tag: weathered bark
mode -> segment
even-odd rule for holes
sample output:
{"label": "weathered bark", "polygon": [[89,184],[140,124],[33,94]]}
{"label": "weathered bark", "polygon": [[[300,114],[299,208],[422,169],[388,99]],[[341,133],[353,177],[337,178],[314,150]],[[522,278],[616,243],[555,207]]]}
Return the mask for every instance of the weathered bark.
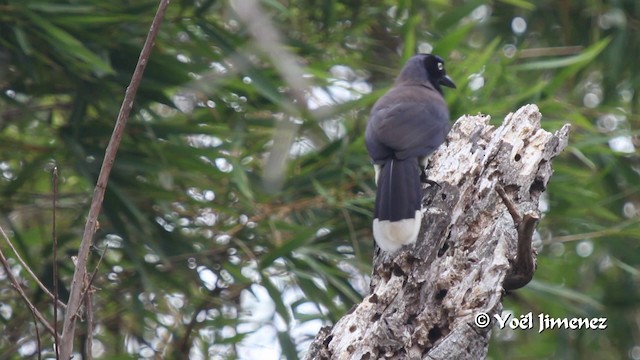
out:
{"label": "weathered bark", "polygon": [[568,140],[569,124],[553,134],[540,128],[541,115],[536,105],[527,105],[507,117],[499,128],[489,125],[489,116],[463,116],[454,125],[447,142],[431,157],[428,172],[429,177],[441,186],[425,185],[424,212],[421,232],[417,243],[392,254],[377,251],[375,255],[370,294],[332,327],[322,328],[309,349],[306,359],[480,359],[486,356],[491,326],[480,327],[474,322],[476,314],[485,313],[491,317],[502,310],[501,301],[506,289],[519,288],[531,280],[535,266],[535,253],[531,247],[531,238],[539,216],[538,201],[552,173],[551,160],[563,150]]}

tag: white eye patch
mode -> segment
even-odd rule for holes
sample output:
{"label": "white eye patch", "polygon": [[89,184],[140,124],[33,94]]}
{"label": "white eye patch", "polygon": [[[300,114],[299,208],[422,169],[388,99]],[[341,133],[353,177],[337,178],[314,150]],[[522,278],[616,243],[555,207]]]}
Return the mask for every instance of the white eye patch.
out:
{"label": "white eye patch", "polygon": [[438,63],[438,70],[442,71],[444,68],[443,63],[439,62]]}

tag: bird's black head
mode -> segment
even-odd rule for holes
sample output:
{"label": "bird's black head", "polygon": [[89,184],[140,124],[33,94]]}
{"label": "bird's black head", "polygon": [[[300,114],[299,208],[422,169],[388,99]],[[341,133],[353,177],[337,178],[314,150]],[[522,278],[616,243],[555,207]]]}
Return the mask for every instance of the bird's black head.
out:
{"label": "bird's black head", "polygon": [[[407,62],[396,81],[402,83],[419,83],[432,86],[435,89],[442,94],[442,90],[441,86],[456,88],[455,84],[452,80],[446,73],[443,59],[437,55],[429,54],[419,54],[414,56]],[[428,81],[428,85],[424,83]]]}
{"label": "bird's black head", "polygon": [[443,59],[436,55],[426,54],[424,58],[424,65],[427,71],[429,79],[435,89],[442,93],[441,85],[453,88],[457,88],[455,84],[452,80],[446,73]]}

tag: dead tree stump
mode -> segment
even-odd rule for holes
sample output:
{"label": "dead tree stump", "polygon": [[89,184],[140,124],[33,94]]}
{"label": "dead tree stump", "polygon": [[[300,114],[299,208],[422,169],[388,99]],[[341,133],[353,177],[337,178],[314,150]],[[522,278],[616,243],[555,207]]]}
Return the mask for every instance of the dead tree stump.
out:
{"label": "dead tree stump", "polygon": [[445,144],[431,157],[427,173],[439,186],[425,185],[422,228],[416,244],[407,246],[392,254],[376,250],[369,295],[333,326],[321,329],[308,351],[306,359],[480,359],[485,358],[492,325],[482,327],[475,324],[476,314],[485,313],[491,318],[502,310],[501,300],[506,290],[522,287],[530,281],[535,269],[535,253],[530,243],[539,217],[538,202],[552,173],[551,160],[565,148],[568,140],[569,124],[553,134],[540,128],[541,115],[536,105],[527,105],[508,115],[500,127],[490,126],[488,116],[463,116],[454,125]]}

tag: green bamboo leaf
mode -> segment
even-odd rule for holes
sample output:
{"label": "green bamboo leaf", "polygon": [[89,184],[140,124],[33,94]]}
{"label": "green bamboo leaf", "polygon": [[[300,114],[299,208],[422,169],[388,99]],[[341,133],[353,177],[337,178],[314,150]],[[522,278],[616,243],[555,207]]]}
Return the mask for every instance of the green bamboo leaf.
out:
{"label": "green bamboo leaf", "polygon": [[[452,75],[455,80],[458,87],[462,89],[465,88],[471,79],[468,75],[479,72],[488,64],[496,49],[500,43],[500,39],[496,38],[490,43],[486,47],[481,53],[473,55],[465,61],[464,66],[456,67],[451,71]],[[460,99],[465,95],[461,92],[457,91],[448,91],[445,95],[445,97],[449,103],[454,103]],[[465,73],[462,73],[463,69]]]}
{"label": "green bamboo leaf", "polygon": [[23,166],[19,168],[19,170],[12,181],[0,188],[0,195],[5,198],[9,198],[15,195],[27,185],[32,177],[39,171],[41,171],[44,164],[50,157],[49,152],[43,152],[30,160]]}
{"label": "green bamboo leaf", "polygon": [[306,263],[298,260],[291,261],[296,265],[291,271],[296,275],[296,284],[311,301],[326,308],[328,314],[332,321],[338,321],[340,314],[345,310],[341,310],[334,302],[326,288],[318,285],[318,274],[313,272],[307,265]]}
{"label": "green bamboo leaf", "polygon": [[28,38],[20,27],[14,27],[13,30],[19,45],[23,52],[27,55],[32,55],[33,53],[33,48]]}
{"label": "green bamboo leaf", "polygon": [[[486,0],[475,0],[473,1],[468,1],[463,3],[459,6],[457,6],[450,8],[441,16],[437,19],[434,27],[433,28],[442,33],[450,33],[449,29],[457,25],[459,21],[468,16],[473,10],[486,3]],[[461,28],[458,27],[452,31],[457,31]]]}
{"label": "green bamboo leaf", "polygon": [[500,2],[511,5],[527,10],[532,10],[536,9],[534,4],[524,0],[499,0]]}
{"label": "green bamboo leaf", "polygon": [[433,49],[432,53],[440,55],[445,57],[449,55],[453,50],[460,46],[460,44],[468,35],[471,30],[478,25],[470,21],[469,23],[463,25],[456,28],[445,36],[438,40]]}
{"label": "green bamboo leaf", "polygon": [[314,272],[319,274],[323,274],[328,282],[345,297],[349,299],[351,302],[356,303],[361,300],[361,296],[354,290],[352,286],[347,280],[344,272],[331,265],[327,265],[322,263],[311,256],[305,256],[303,259]]}
{"label": "green bamboo leaf", "polygon": [[297,350],[294,342],[292,338],[289,333],[290,332],[279,331],[277,337],[283,354],[287,360],[298,360]]}
{"label": "green bamboo leaf", "polygon": [[407,20],[404,26],[403,33],[404,33],[403,37],[404,41],[403,56],[402,55],[403,62],[407,61],[409,58],[415,54],[417,49],[416,42],[416,29],[418,25],[422,19],[419,13],[415,13]]}
{"label": "green bamboo leaf", "polygon": [[604,305],[585,294],[563,286],[559,286],[540,281],[533,279],[527,286],[527,288],[549,294],[559,299],[571,302],[575,302],[593,307],[594,308],[600,310],[604,309]]}
{"label": "green bamboo leaf", "polygon": [[54,25],[42,17],[30,11],[24,12],[34,24],[44,31],[43,35],[49,39],[51,44],[66,56],[74,57],[82,61],[85,66],[99,73],[108,74],[113,74],[114,71],[109,63],[99,56],[89,50],[77,39],[62,29]]}
{"label": "green bamboo leaf", "polygon": [[[256,69],[248,58],[241,52],[236,51],[239,44],[232,42],[233,36],[222,29],[206,21],[198,22],[200,27],[211,39],[218,46],[229,56],[233,58],[240,70],[251,79],[252,87],[275,104],[291,113],[296,113],[294,105],[287,99],[283,95],[278,89],[279,85],[275,80],[267,77],[262,69]],[[197,35],[193,33],[193,39],[200,39]],[[209,46],[209,45],[203,42],[203,46]],[[191,32],[188,28],[184,30]]]}
{"label": "green bamboo leaf", "polygon": [[[322,8],[323,18],[323,22],[324,26],[323,27],[325,30],[331,28],[332,24],[335,23],[336,9],[336,0],[324,0]],[[287,15],[290,12],[286,11]]]}
{"label": "green bamboo leaf", "polygon": [[568,146],[566,150],[567,150],[573,154],[579,160],[585,165],[589,168],[594,171],[598,169],[597,168],[594,162],[589,159],[579,148],[572,146]]}
{"label": "green bamboo leaf", "polygon": [[281,257],[286,257],[290,256],[292,252],[307,242],[312,240],[315,230],[304,227],[296,226],[295,228],[296,232],[292,239],[285,242],[281,245],[273,249],[259,260],[259,269],[264,269],[271,265],[277,259]]}
{"label": "green bamboo leaf", "polygon": [[40,2],[27,2],[27,8],[32,10],[49,13],[55,14],[59,13],[64,14],[76,13],[77,14],[88,14],[95,13],[97,10],[95,6],[91,5],[85,5],[63,4],[55,4]]}
{"label": "green bamboo leaf", "polygon": [[575,65],[580,66],[586,65],[595,59],[607,46],[612,38],[605,38],[595,43],[577,55],[555,59],[529,62],[524,64],[513,66],[512,69],[519,71],[539,70],[543,70],[567,67]]}
{"label": "green bamboo leaf", "polygon": [[281,293],[266,273],[263,271],[261,284],[265,287],[271,298],[275,302],[276,311],[282,318],[288,329],[291,320],[291,316],[289,312],[289,308],[285,304],[281,295]]}
{"label": "green bamboo leaf", "polygon": [[254,194],[252,189],[253,187],[250,182],[245,171],[244,167],[237,159],[233,158],[226,158],[233,165],[232,176],[232,180],[240,192],[244,196],[244,200],[254,204]]}
{"label": "green bamboo leaf", "polygon": [[263,1],[265,5],[272,8],[276,10],[280,13],[288,14],[290,12],[289,8],[284,5],[280,2],[276,0],[265,0]]}
{"label": "green bamboo leaf", "polygon": [[313,186],[313,187],[318,194],[324,198],[330,203],[334,203],[336,201],[333,197],[329,192],[320,182],[315,179],[311,179]]}
{"label": "green bamboo leaf", "polygon": [[639,270],[635,267],[616,258],[613,259],[615,265],[616,265],[620,268],[634,277],[639,278],[640,278],[640,270]]}
{"label": "green bamboo leaf", "polygon": [[96,25],[119,24],[129,22],[139,21],[139,16],[126,14],[102,15],[98,14],[87,14],[82,16],[74,15],[63,15],[55,17],[56,23],[63,24],[68,27],[77,27],[89,25],[96,26]]}

